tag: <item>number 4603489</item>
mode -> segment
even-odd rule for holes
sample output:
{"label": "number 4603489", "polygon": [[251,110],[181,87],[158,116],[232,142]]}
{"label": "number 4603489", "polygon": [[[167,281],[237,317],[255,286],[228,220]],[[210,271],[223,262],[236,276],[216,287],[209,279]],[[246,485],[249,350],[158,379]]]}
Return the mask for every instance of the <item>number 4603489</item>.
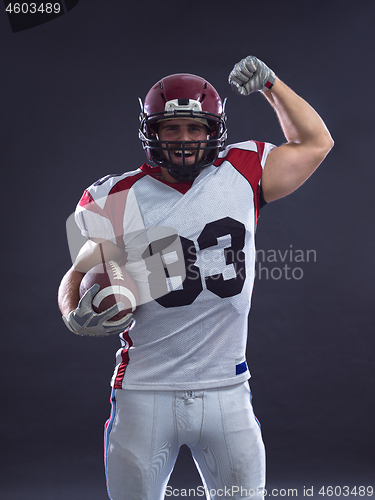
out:
{"label": "number 4603489", "polygon": [[51,14],[53,13],[56,14],[60,13],[61,9],[60,3],[43,3],[36,4],[38,3],[9,3],[6,8],[6,12],[10,13],[19,14],[26,14],[30,13],[32,14],[36,13]]}

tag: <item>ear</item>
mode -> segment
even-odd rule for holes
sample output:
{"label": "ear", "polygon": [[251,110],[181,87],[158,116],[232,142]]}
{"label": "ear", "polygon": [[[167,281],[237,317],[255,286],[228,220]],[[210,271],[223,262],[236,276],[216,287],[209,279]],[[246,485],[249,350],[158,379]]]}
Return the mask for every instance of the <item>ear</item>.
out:
{"label": "ear", "polygon": [[207,138],[210,139],[212,139],[214,136],[215,138],[216,132],[215,128],[214,130],[209,130],[209,129],[207,130],[208,134]]}
{"label": "ear", "polygon": [[152,136],[154,136],[158,138],[158,134],[159,124],[155,122],[149,124],[149,130]]}

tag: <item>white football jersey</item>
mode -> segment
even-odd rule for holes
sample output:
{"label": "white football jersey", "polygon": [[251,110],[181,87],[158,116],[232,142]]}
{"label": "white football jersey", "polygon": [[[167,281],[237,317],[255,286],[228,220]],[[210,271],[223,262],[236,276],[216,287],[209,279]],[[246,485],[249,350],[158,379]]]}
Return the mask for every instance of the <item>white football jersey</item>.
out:
{"label": "white football jersey", "polygon": [[130,332],[120,335],[122,345],[117,354],[112,386],[116,388],[155,390],[190,390],[226,386],[242,382],[250,377],[245,357],[247,334],[247,323],[254,280],[255,256],[254,237],[260,202],[260,179],[267,156],[274,145],[252,141],[229,145],[214,164],[203,169],[189,189],[182,190],[180,184],[167,184],[158,179],[160,168],[146,165],[135,171],[103,178],[86,190],[76,210],[76,221],[82,232],[87,238],[105,238],[125,249],[127,258],[126,266],[138,286],[140,304],[134,314],[137,323]]}

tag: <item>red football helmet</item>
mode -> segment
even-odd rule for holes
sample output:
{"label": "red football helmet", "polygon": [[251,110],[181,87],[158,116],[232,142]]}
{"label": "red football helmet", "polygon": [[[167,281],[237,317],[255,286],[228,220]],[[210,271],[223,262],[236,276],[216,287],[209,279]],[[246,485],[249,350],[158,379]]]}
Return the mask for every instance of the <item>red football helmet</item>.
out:
{"label": "red football helmet", "polygon": [[[168,172],[177,180],[181,181],[194,179],[200,173],[201,169],[212,164],[217,159],[219,151],[223,149],[227,134],[225,122],[226,118],[223,104],[218,93],[212,85],[201,77],[190,74],[175,74],[163,78],[152,87],[146,96],[144,106],[139,98],[141,106],[139,137],[146,152],[148,159],[157,165],[167,168]],[[160,141],[157,136],[158,122],[173,118],[187,118],[198,119],[208,127],[208,139],[203,141],[184,141],[180,142]],[[172,162],[171,151],[177,148],[182,150],[182,164],[177,165]],[[195,162],[188,165],[185,161],[185,153],[191,154],[192,150],[195,154]],[[202,157],[198,162],[200,150],[204,150]]]}

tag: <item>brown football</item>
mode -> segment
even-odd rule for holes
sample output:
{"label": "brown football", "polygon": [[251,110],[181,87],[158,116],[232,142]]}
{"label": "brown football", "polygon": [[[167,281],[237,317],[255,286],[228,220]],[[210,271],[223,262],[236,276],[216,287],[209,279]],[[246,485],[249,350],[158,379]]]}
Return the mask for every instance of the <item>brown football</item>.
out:
{"label": "brown football", "polygon": [[81,282],[79,292],[81,298],[89,288],[95,284],[99,284],[100,288],[94,297],[92,302],[94,312],[101,313],[120,301],[124,304],[125,308],[108,321],[116,321],[120,319],[130,312],[134,312],[138,303],[138,292],[137,287],[132,277],[124,266],[120,266],[116,261],[109,261],[95,266],[85,274]]}

